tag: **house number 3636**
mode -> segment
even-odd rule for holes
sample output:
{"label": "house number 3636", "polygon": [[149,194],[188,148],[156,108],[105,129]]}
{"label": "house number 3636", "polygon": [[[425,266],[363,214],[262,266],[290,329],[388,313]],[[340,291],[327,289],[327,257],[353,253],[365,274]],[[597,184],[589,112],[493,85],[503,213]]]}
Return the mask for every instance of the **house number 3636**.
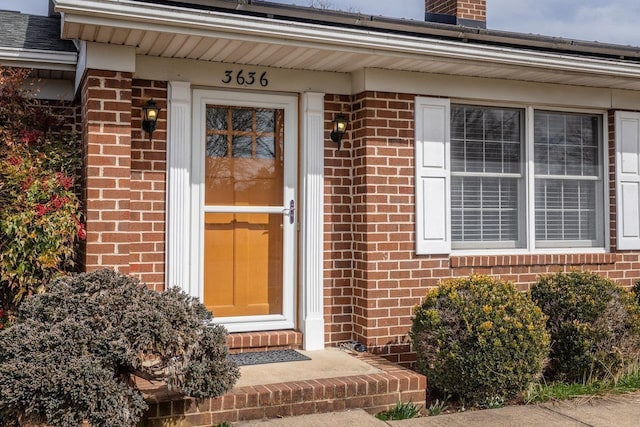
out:
{"label": "house number 3636", "polygon": [[240,70],[236,72],[232,70],[225,70],[225,77],[221,82],[225,84],[229,84],[235,81],[239,85],[244,85],[251,86],[257,83],[264,87],[268,86],[269,82],[267,78],[267,72],[264,72],[258,77],[256,72],[254,71],[245,72],[245,70]]}

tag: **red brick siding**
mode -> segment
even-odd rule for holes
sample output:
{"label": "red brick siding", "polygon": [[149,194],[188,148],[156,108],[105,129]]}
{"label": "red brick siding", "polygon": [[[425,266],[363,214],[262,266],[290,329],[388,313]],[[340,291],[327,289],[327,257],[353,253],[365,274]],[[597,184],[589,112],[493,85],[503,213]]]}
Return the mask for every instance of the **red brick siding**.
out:
{"label": "red brick siding", "polygon": [[[88,271],[104,267],[114,268],[121,272],[133,274],[154,289],[161,291],[164,287],[165,193],[166,169],[166,108],[167,86],[165,82],[133,80],[131,74],[106,71],[88,70],[82,88],[82,109],[84,152],[84,195],[87,226],[87,238],[84,250],[84,268]],[[152,142],[141,128],[141,106],[152,96],[162,108]]]}
{"label": "red brick siding", "polygon": [[[79,131],[78,110],[77,105],[72,101],[46,100],[35,100],[35,105],[44,110],[55,119],[56,123],[49,123],[46,130],[55,132],[60,130],[67,131]],[[57,122],[58,117],[61,123]]]}
{"label": "red brick siding", "polygon": [[279,331],[251,332],[235,333],[228,335],[227,342],[230,352],[234,353],[241,352],[265,351],[271,349],[302,349],[302,333],[298,331],[288,330],[281,330]]}
{"label": "red brick siding", "polygon": [[[524,291],[542,274],[575,268],[592,270],[616,280],[624,286],[630,286],[640,275],[640,252],[598,254],[491,256],[415,256],[413,109],[413,95],[372,92],[364,92],[353,97],[351,137],[343,150],[350,150],[353,166],[352,187],[353,247],[353,316],[354,338],[367,344],[371,351],[403,364],[411,364],[415,357],[410,348],[407,335],[410,328],[413,306],[421,301],[427,289],[436,286],[441,279],[478,274],[497,275],[516,283]],[[614,164],[613,131],[610,127],[610,188],[614,190]],[[328,312],[335,316],[345,308],[329,306]],[[611,237],[615,246],[615,215],[612,215]],[[610,210],[615,214],[615,195],[612,190]],[[327,231],[324,235],[328,242],[334,237]],[[328,190],[334,194],[338,191],[329,185]],[[334,273],[327,266],[326,277]],[[349,189],[341,189],[342,194],[349,194]],[[327,127],[332,117],[328,113]],[[332,179],[327,169],[327,180]],[[332,224],[327,220],[329,231]]]}
{"label": "red brick siding", "polygon": [[[419,303],[428,288],[435,287],[441,279],[478,273],[497,275],[516,282],[523,291],[541,274],[569,268],[582,268],[602,273],[629,287],[640,274],[640,257],[638,252],[615,253],[615,158],[613,112],[609,116],[609,153],[611,232],[612,254],[488,256],[415,256],[414,171],[414,95],[377,92],[365,92],[354,96],[330,95],[325,96],[325,203],[324,294],[327,346],[349,340],[363,341],[373,352],[409,366],[414,360],[407,337],[414,305]],[[166,177],[166,106],[167,86],[165,82],[133,80],[129,74],[89,70],[82,86],[83,135],[85,159],[86,208],[88,221],[85,265],[88,270],[106,266],[135,274],[155,289],[162,290],[164,281],[165,183]],[[152,96],[163,109],[152,142],[141,130],[141,106]],[[329,138],[332,120],[337,112],[348,113],[351,123],[340,150]]]}
{"label": "red brick siding", "polygon": [[[130,272],[138,277],[152,288],[158,290],[164,290],[165,274],[165,232],[166,166],[167,112],[167,82],[134,79],[132,84],[131,167],[130,243]],[[156,129],[150,141],[148,134],[142,130],[142,106],[152,97],[161,109]]]}
{"label": "red brick siding", "polygon": [[428,13],[452,15],[458,18],[480,21],[486,21],[486,0],[425,0],[425,11]]}
{"label": "red brick siding", "polygon": [[324,232],[324,296],[325,318],[325,344],[332,345],[353,339],[353,324],[352,320],[353,310],[352,278],[353,262],[353,238],[351,205],[352,197],[352,175],[351,142],[349,136],[354,134],[348,130],[342,142],[342,150],[338,151],[336,143],[330,140],[332,121],[336,114],[343,113],[350,116],[351,97],[346,95],[325,95],[325,157],[324,210],[325,225]]}
{"label": "red brick siding", "polygon": [[112,267],[124,273],[129,273],[129,260],[131,149],[131,73],[94,70],[87,70],[82,85],[82,106],[84,162],[83,176],[85,192],[84,196],[87,227],[87,235],[84,258],[84,268],[89,271],[104,267]]}
{"label": "red brick siding", "polygon": [[353,191],[354,233],[354,331],[357,340],[364,342],[376,352],[381,354],[409,352],[405,338],[389,340],[389,336],[400,337],[406,333],[403,323],[411,316],[411,307],[417,300],[412,297],[410,288],[421,286],[411,272],[412,266],[403,262],[410,258],[413,247],[412,240],[414,211],[413,202],[413,149],[411,143],[413,136],[413,96],[371,92],[355,95],[353,109],[353,139],[354,187]]}
{"label": "red brick siding", "polygon": [[425,11],[428,13],[442,14],[451,15],[455,16],[458,2],[457,0],[425,0]]}

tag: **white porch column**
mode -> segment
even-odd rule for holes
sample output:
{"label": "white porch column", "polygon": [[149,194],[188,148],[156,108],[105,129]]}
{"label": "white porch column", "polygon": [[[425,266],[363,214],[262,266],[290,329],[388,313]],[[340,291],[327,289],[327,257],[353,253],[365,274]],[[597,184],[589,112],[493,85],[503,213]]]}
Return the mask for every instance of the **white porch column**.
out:
{"label": "white porch column", "polygon": [[301,232],[301,262],[300,323],[303,334],[303,346],[305,350],[316,350],[324,348],[323,261],[323,230],[324,168],[324,93],[302,93],[301,100],[301,140],[300,144],[301,154],[301,199],[302,203]]}
{"label": "white porch column", "polygon": [[197,290],[190,289],[193,285],[190,279],[191,262],[190,257],[190,213],[191,203],[190,199],[191,177],[191,89],[190,82],[170,81],[168,87],[167,177],[166,210],[167,214],[166,223],[166,252],[165,267],[166,275],[165,279],[167,287],[178,286],[191,295],[196,295]]}

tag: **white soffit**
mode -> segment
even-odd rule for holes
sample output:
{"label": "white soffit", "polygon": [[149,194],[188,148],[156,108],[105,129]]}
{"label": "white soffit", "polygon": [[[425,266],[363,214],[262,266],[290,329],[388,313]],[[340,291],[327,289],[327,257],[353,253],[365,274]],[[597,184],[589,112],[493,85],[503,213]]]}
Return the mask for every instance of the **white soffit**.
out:
{"label": "white soffit", "polygon": [[470,43],[344,27],[278,20],[246,15],[169,6],[124,0],[55,0],[56,10],[62,13],[62,37],[102,43],[135,46],[137,55],[146,55],[281,68],[350,73],[365,68],[374,68],[507,79],[623,89],[640,90],[640,64],[616,60]]}

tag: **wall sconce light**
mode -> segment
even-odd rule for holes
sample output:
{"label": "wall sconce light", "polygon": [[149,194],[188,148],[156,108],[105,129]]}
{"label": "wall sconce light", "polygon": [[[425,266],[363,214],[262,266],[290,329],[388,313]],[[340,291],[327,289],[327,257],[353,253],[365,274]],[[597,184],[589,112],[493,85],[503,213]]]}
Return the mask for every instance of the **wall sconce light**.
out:
{"label": "wall sconce light", "polygon": [[142,126],[143,130],[149,134],[149,139],[151,142],[153,131],[156,129],[158,117],[161,109],[157,105],[154,99],[151,99],[142,107],[143,111],[143,117]]}
{"label": "wall sconce light", "polygon": [[347,118],[341,113],[334,118],[333,123],[333,127],[332,131],[330,135],[332,141],[338,143],[338,151],[341,147],[341,141],[346,131],[349,122]]}

